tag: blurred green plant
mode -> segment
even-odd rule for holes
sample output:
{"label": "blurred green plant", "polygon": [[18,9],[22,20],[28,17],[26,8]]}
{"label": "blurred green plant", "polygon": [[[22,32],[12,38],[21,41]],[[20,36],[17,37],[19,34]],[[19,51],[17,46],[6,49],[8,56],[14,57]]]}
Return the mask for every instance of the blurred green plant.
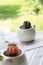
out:
{"label": "blurred green plant", "polygon": [[40,3],[43,7],[43,0],[39,0]]}
{"label": "blurred green plant", "polygon": [[5,6],[0,6],[0,19],[4,18],[2,19],[11,18],[17,18],[18,17],[18,13],[21,11],[19,11],[21,6],[20,5],[16,5],[12,6],[14,5],[8,5],[10,6],[7,5]]}
{"label": "blurred green plant", "polygon": [[40,10],[40,8],[39,7],[35,7],[33,11],[37,14],[39,14]]}

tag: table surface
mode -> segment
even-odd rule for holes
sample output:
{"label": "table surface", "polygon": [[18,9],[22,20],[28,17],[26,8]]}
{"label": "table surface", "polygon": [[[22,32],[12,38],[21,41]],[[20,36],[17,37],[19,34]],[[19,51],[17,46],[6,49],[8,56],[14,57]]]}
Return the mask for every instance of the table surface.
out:
{"label": "table surface", "polygon": [[[25,57],[24,57],[25,59],[24,60],[22,59],[23,60],[20,65],[43,65],[42,60],[43,60],[43,54],[40,54],[40,53],[42,53],[43,50],[43,46],[31,49],[25,52],[24,55]],[[34,43],[36,42],[36,43],[39,42],[40,43],[43,42],[43,31],[36,31],[36,39]],[[4,40],[3,41],[5,41],[6,39],[5,39],[6,37],[4,39],[3,34],[0,34],[0,35],[2,35],[1,37],[3,38]],[[15,34],[15,39],[16,39],[16,33],[13,32],[13,36]],[[10,33],[6,33],[6,35],[12,33],[11,31]],[[0,65],[2,65],[2,61],[0,61]],[[42,59],[38,61],[37,59]],[[31,43],[33,43],[32,41]],[[33,62],[33,60],[35,61]],[[18,60],[21,61],[21,60]],[[40,50],[42,50],[40,51]],[[34,57],[36,57],[34,58]],[[5,34],[4,35],[5,35]],[[8,40],[8,39],[7,40]],[[26,43],[25,44],[26,44]],[[39,52],[38,52],[39,51]],[[39,55],[38,54],[39,54]],[[35,59],[36,59],[36,60]],[[4,64],[3,64],[4,65]],[[15,65],[15,64],[14,64]]]}

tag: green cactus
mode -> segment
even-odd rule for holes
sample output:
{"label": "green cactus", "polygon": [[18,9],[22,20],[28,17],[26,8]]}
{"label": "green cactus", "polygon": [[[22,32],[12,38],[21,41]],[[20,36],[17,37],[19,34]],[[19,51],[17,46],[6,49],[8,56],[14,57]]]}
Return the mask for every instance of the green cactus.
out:
{"label": "green cactus", "polygon": [[24,21],[23,26],[25,28],[30,28],[31,27],[31,23],[28,21]]}

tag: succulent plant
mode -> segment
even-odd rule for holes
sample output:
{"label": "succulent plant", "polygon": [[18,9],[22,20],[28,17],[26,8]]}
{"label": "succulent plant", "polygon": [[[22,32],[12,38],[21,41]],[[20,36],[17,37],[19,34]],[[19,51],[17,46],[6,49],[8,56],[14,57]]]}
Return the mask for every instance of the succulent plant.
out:
{"label": "succulent plant", "polygon": [[8,54],[13,56],[18,54],[20,50],[19,49],[17,45],[15,44],[9,44],[7,50]]}
{"label": "succulent plant", "polygon": [[23,28],[30,28],[31,27],[31,23],[28,21],[24,21],[23,26]]}

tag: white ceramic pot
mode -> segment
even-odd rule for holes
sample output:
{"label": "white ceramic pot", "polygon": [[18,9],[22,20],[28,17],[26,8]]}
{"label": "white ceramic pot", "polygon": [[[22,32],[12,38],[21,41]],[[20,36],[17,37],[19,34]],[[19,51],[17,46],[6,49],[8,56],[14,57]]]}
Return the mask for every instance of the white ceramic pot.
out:
{"label": "white ceramic pot", "polygon": [[[20,62],[20,58],[24,55],[24,51],[22,50],[21,54],[17,56],[13,57],[11,57],[5,56],[2,52],[3,60],[2,65],[18,65],[22,64],[18,62]],[[3,52],[4,52],[4,51],[3,50]]]}
{"label": "white ceramic pot", "polygon": [[29,29],[23,29],[19,27],[17,32],[17,36],[19,40],[24,42],[31,41],[35,39],[35,31],[36,33],[35,29],[35,25],[31,25],[33,26]]}

